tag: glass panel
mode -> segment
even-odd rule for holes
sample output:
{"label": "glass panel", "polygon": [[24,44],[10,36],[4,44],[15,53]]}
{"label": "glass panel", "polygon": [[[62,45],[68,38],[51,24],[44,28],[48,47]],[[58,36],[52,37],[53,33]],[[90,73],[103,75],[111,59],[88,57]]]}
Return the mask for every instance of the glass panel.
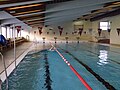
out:
{"label": "glass panel", "polygon": [[100,22],[100,29],[105,30],[111,29],[110,28],[110,22]]}
{"label": "glass panel", "polygon": [[9,31],[10,35],[10,38],[12,38],[12,29],[10,27],[10,33]]}
{"label": "glass panel", "polygon": [[7,28],[7,38],[11,38],[10,37],[11,32],[10,34],[10,28],[8,26]]}
{"label": "glass panel", "polygon": [[2,27],[2,34],[6,39],[6,28],[4,27]]}

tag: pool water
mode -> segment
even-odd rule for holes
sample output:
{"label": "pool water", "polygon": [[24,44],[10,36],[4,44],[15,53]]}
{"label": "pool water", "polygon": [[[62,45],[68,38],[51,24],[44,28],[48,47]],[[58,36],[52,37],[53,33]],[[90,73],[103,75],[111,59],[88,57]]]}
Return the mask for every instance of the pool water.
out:
{"label": "pool water", "polygon": [[[32,53],[34,54],[28,53],[24,58],[18,66],[9,77],[9,90],[87,90],[86,88],[77,77],[71,70],[68,65],[64,62],[57,52],[52,50],[52,51],[46,49],[38,52]],[[67,44],[63,43],[62,44],[56,45],[56,47],[61,53],[71,64],[90,86],[93,90],[119,90],[120,88],[120,48],[110,47],[112,46],[106,46],[98,44],[85,42],[82,42],[78,44],[76,43],[71,43]],[[5,90],[5,83],[3,83],[2,88],[3,86],[3,90]]]}

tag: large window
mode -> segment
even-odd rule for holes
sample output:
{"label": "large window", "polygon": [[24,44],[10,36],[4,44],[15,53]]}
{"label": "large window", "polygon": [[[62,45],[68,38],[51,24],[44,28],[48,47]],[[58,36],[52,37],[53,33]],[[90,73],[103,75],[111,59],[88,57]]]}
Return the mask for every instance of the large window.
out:
{"label": "large window", "polygon": [[[1,29],[0,34],[1,34],[6,38],[14,38],[14,36],[15,35],[15,37],[21,37],[21,31],[18,33],[16,29],[15,29],[13,30],[12,28],[8,27],[1,27]],[[16,31],[15,32],[15,34],[14,34],[14,30]],[[23,32],[23,34],[24,34],[24,33]]]}
{"label": "large window", "polygon": [[10,28],[8,26],[7,29],[7,38],[10,38],[11,34],[10,32]]}
{"label": "large window", "polygon": [[17,35],[17,30],[15,28],[15,37],[17,37],[18,33]]}
{"label": "large window", "polygon": [[18,37],[21,37],[21,29],[18,34]]}
{"label": "large window", "polygon": [[110,28],[110,22],[108,21],[104,21],[100,22],[100,29],[105,30],[111,29]]}
{"label": "large window", "polygon": [[10,27],[10,33],[9,31],[10,35],[10,38],[13,38],[13,31]]}
{"label": "large window", "polygon": [[4,27],[2,27],[2,34],[6,39],[6,28]]}

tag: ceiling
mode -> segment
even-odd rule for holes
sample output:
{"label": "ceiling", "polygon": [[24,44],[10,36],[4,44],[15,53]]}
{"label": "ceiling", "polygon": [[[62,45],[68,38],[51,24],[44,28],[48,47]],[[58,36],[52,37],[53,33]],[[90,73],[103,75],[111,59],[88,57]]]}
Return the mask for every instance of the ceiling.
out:
{"label": "ceiling", "polygon": [[108,17],[120,14],[120,0],[83,0],[0,0],[0,19],[1,25],[14,24],[23,24],[31,27],[37,25],[49,25],[53,24],[66,22],[76,20],[89,20],[93,21],[98,20],[105,17]]}

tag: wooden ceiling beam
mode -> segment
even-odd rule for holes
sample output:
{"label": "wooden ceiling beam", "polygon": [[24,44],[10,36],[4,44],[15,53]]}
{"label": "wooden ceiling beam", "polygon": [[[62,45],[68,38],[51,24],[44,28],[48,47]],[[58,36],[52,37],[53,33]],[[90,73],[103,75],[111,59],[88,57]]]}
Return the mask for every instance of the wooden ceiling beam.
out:
{"label": "wooden ceiling beam", "polygon": [[44,14],[40,14],[36,15],[32,15],[30,16],[19,17],[19,19],[26,21],[27,20],[35,19],[44,17]]}
{"label": "wooden ceiling beam", "polygon": [[29,25],[32,27],[41,26],[42,25],[43,27],[44,23],[37,23],[39,24],[35,24]]}
{"label": "wooden ceiling beam", "polygon": [[106,7],[108,7],[112,5],[115,5],[120,4],[120,1],[116,1],[114,2],[107,3],[103,6]]}
{"label": "wooden ceiling beam", "polygon": [[25,5],[12,7],[7,8],[3,9],[9,11],[12,10],[25,9],[26,8],[37,7],[43,5],[42,3],[38,3],[40,4],[35,4]]}
{"label": "wooden ceiling beam", "polygon": [[40,12],[44,10],[38,9],[40,10],[34,10],[22,12],[16,13],[11,15],[15,16],[20,15],[28,14],[36,12]]}
{"label": "wooden ceiling beam", "polygon": [[45,19],[44,17],[36,17],[38,18],[33,18],[26,20],[22,20],[28,22],[30,21],[33,21]]}
{"label": "wooden ceiling beam", "polygon": [[27,24],[31,26],[34,25],[43,24],[45,22],[40,22],[38,23],[37,23]]}
{"label": "wooden ceiling beam", "polygon": [[40,19],[40,20],[28,21],[26,22],[28,23],[32,23],[42,21],[44,21],[44,19]]}
{"label": "wooden ceiling beam", "polygon": [[28,1],[33,1],[31,0],[0,0],[0,5],[6,4],[10,4],[15,3]]}
{"label": "wooden ceiling beam", "polygon": [[52,0],[47,2],[48,4],[52,4],[64,2],[72,1],[74,0]]}
{"label": "wooden ceiling beam", "polygon": [[4,9],[2,8],[12,7],[24,5],[34,4],[39,3],[43,3],[44,1],[44,3],[52,0],[21,0],[23,1],[19,0],[11,0],[4,2],[5,3],[1,2],[0,3],[0,8]]}
{"label": "wooden ceiling beam", "polygon": [[80,18],[84,19],[89,19],[99,15],[100,14],[106,13],[111,11],[115,9],[115,8],[119,8],[120,7],[120,3],[112,5],[111,5],[104,7],[103,8],[91,11],[91,14],[83,16],[83,17]]}
{"label": "wooden ceiling beam", "polygon": [[90,19],[92,21],[100,20],[101,19],[107,17],[116,16],[114,15],[119,15],[120,13],[120,8],[118,9],[113,11],[100,15],[99,15],[95,17]]}
{"label": "wooden ceiling beam", "polygon": [[[20,7],[16,6],[18,7],[7,8],[3,9],[14,16],[20,15],[29,14],[37,12],[44,11],[45,9],[45,4],[41,3],[43,4],[38,3],[40,4],[35,4],[23,6],[18,6]],[[36,7],[36,5],[37,5],[37,6]]]}
{"label": "wooden ceiling beam", "polygon": [[33,22],[29,22],[26,24],[30,24],[39,23],[43,23],[44,21],[45,20],[41,20],[39,21]]}

